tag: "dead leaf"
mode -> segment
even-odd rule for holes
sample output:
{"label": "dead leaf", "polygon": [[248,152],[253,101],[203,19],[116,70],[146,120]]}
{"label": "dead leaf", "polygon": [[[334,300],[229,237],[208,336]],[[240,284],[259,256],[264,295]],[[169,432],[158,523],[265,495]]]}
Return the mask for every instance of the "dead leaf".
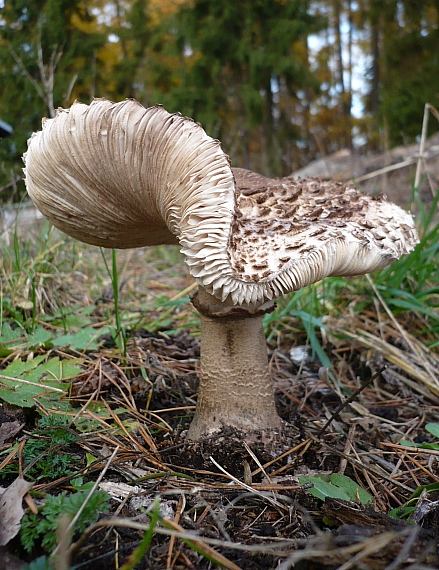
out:
{"label": "dead leaf", "polygon": [[0,444],[1,446],[4,442],[13,437],[21,430],[24,424],[16,420],[11,422],[5,422],[0,425]]}
{"label": "dead leaf", "polygon": [[22,503],[24,495],[33,487],[33,483],[26,481],[22,478],[18,478],[6,489],[0,488],[0,545],[4,546],[13,538],[17,535],[20,529],[21,520],[24,514]]}

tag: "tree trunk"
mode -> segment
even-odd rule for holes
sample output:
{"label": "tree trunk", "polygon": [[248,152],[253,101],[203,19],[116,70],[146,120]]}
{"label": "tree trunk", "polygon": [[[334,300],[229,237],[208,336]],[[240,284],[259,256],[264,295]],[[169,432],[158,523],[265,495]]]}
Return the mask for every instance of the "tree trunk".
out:
{"label": "tree trunk", "polygon": [[340,0],[335,0],[333,5],[334,21],[335,43],[336,80],[338,84],[340,94],[339,107],[341,112],[344,130],[344,140],[341,141],[343,147],[352,148],[351,117],[351,111],[350,94],[346,90],[344,73],[343,48],[342,33],[341,29],[342,25],[342,4]]}
{"label": "tree trunk", "polygon": [[372,67],[371,88],[369,98],[370,104],[370,111],[373,116],[376,117],[379,107],[380,75],[380,39],[379,26],[378,22],[371,23],[372,28],[371,33],[372,55]]}

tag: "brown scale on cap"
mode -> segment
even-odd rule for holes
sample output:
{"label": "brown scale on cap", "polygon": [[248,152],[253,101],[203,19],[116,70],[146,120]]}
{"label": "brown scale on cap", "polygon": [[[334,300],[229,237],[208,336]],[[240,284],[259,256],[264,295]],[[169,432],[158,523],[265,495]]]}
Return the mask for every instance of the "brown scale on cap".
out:
{"label": "brown scale on cap", "polygon": [[[258,282],[272,278],[273,274],[285,272],[298,261],[305,261],[314,252],[321,250],[323,246],[351,241],[383,251],[392,243],[413,239],[413,227],[396,220],[392,221],[393,215],[386,215],[385,199],[381,197],[374,198],[360,194],[353,185],[315,179],[299,180],[288,178],[272,180],[242,169],[233,169],[238,191],[237,210],[234,217],[230,239],[230,258],[236,277],[246,282]],[[350,274],[348,269],[344,274]]]}

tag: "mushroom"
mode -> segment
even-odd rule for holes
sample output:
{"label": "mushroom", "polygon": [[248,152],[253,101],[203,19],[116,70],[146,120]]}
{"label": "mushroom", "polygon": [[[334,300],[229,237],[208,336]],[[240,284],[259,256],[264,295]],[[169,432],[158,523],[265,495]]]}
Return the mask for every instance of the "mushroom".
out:
{"label": "mushroom", "polygon": [[267,349],[262,326],[262,314],[273,309],[275,299],[328,276],[354,276],[380,269],[413,249],[418,240],[412,217],[383,198],[363,195],[351,185],[320,180],[270,179],[246,170],[232,168],[219,143],[208,136],[199,124],[178,114],[169,114],[160,105],[147,109],[132,99],[117,104],[98,98],[88,106],[77,102],[69,109],[59,109],[55,118],[43,121],[43,130],[32,135],[24,159],[27,190],[36,207],[60,230],[86,243],[111,248],[131,248],[151,245],[179,243],[191,273],[198,283],[198,291],[192,300],[201,316],[200,387],[195,415],[187,436],[192,441],[216,433],[226,425],[245,431],[275,433],[281,428],[268,367]]}

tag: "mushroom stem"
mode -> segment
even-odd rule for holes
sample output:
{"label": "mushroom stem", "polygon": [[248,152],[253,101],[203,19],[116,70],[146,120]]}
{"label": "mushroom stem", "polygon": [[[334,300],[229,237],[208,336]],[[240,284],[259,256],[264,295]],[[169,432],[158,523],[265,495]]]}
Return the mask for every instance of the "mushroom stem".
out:
{"label": "mushroom stem", "polygon": [[222,302],[212,296],[200,287],[192,302],[200,312],[201,322],[201,342],[200,383],[198,399],[195,415],[187,435],[189,440],[197,440],[215,433],[225,426],[233,427],[246,432],[263,432],[272,434],[281,428],[281,421],[276,411],[273,388],[269,372],[266,342],[262,322],[262,315],[274,306],[271,302],[259,307],[234,307],[227,302]]}

